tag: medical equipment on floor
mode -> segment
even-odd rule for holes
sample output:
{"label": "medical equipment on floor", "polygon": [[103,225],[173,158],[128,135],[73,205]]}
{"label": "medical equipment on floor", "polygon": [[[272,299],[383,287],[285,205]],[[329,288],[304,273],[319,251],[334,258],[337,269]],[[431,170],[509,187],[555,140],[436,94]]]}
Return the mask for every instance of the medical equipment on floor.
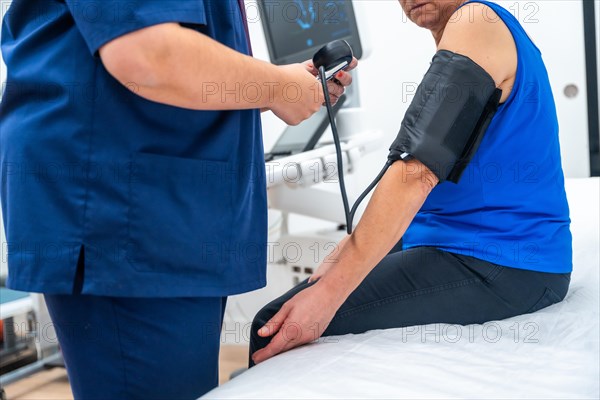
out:
{"label": "medical equipment on floor", "polygon": [[62,355],[59,351],[56,334],[45,304],[42,294],[32,294],[8,289],[0,282],[0,323],[2,327],[0,337],[0,399],[5,400],[3,387],[19,380],[25,378],[43,370],[55,367],[64,367]]}

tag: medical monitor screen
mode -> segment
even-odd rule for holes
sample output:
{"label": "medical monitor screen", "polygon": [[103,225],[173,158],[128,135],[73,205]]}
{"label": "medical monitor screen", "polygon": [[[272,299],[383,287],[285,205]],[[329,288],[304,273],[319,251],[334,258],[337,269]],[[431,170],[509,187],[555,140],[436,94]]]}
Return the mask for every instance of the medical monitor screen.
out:
{"label": "medical monitor screen", "polygon": [[347,41],[353,49],[356,59],[363,55],[352,2],[348,0],[260,0],[259,5],[261,16],[271,59],[274,64],[286,64],[300,62],[310,59],[324,45],[334,40],[343,39]]}

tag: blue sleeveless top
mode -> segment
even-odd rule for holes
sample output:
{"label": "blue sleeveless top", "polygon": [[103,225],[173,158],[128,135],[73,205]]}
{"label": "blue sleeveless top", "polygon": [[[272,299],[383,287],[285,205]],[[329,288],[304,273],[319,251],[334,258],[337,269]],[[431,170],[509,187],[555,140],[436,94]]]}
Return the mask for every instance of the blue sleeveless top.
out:
{"label": "blue sleeveless top", "polygon": [[469,255],[496,264],[515,268],[555,273],[566,273],[572,271],[572,242],[569,213],[564,184],[560,153],[556,110],[547,72],[540,53],[513,15],[498,5],[485,1],[473,1],[489,6],[501,19],[512,33],[518,53],[518,65],[515,83],[509,98],[499,107],[479,148],[458,184],[447,182],[439,184],[432,192],[403,237],[404,249],[430,245],[449,252]]}

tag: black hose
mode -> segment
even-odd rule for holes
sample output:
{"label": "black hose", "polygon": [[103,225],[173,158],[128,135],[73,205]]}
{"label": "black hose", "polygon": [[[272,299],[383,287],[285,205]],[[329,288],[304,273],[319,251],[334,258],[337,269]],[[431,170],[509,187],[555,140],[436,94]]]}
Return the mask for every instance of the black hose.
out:
{"label": "black hose", "polygon": [[[378,175],[362,194],[358,198],[352,208],[350,213],[349,220],[350,226],[352,226],[354,217],[357,210],[359,206],[367,195],[369,194],[380,181],[383,177],[394,161],[388,160]],[[351,228],[349,234],[350,234],[352,230]]]}
{"label": "black hose", "polygon": [[345,184],[342,149],[331,103],[329,91],[327,86],[326,73],[324,66],[319,67],[319,74],[325,97],[325,103],[333,135],[336,152],[339,184],[342,197],[346,221],[346,228],[348,235],[352,234],[353,228],[353,220],[356,212],[360,204],[364,199],[374,188],[378,184],[394,161],[388,160],[376,178],[359,197],[350,210]]}
{"label": "black hose", "polygon": [[345,185],[343,166],[343,159],[341,146],[339,136],[336,125],[328,88],[327,85],[326,72],[324,66],[319,67],[319,73],[324,93],[326,106],[334,140],[336,151],[339,182],[342,197],[346,220],[346,227],[348,234],[352,234],[352,228],[350,224],[350,208]]}

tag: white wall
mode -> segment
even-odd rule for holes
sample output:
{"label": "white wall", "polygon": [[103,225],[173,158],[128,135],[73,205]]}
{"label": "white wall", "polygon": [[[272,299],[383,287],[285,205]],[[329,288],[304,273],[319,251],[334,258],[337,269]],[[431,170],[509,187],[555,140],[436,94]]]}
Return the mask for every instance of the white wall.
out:
{"label": "white wall", "polygon": [[[510,5],[519,4],[519,20],[540,49],[548,70],[557,107],[560,127],[560,136],[563,165],[566,175],[570,177],[585,177],[590,175],[589,158],[589,142],[587,106],[587,86],[585,62],[585,51],[582,0],[562,0],[522,1],[518,2],[507,0],[499,3]],[[573,98],[567,98],[564,93],[564,88],[571,83],[579,88],[579,94]]]}

